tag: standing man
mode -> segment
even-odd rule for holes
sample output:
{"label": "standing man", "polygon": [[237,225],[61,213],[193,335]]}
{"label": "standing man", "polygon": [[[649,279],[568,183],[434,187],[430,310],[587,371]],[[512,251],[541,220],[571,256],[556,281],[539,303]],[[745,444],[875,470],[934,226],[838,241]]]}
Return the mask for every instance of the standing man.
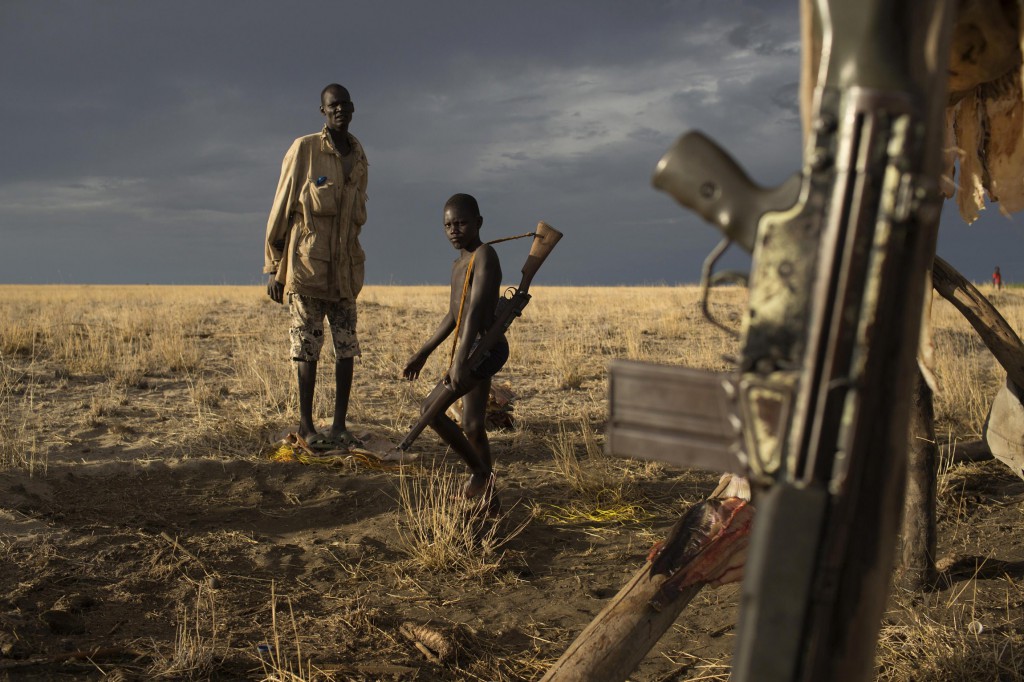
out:
{"label": "standing man", "polygon": [[[365,255],[357,239],[366,220],[367,160],[360,142],[347,131],[355,109],[347,88],[332,83],[322,90],[320,111],[326,119],[323,131],[296,139],[284,157],[280,179],[267,225],[264,273],[269,274],[267,289],[268,297],[281,304],[287,292],[291,319],[290,330],[291,356],[297,367],[300,421],[297,432],[311,445],[326,449],[345,447],[359,442],[347,429],[346,418],[353,376],[354,357],[361,354],[356,333],[356,298],[363,285]],[[325,433],[318,433],[313,421],[312,408],[318,361],[323,342],[325,316],[329,324],[335,352],[336,401],[332,426]]]}

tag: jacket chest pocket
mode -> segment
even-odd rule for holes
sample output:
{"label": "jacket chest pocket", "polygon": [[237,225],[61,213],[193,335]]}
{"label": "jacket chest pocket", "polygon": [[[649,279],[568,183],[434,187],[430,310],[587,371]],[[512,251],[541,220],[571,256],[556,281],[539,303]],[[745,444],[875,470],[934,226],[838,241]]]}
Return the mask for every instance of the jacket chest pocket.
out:
{"label": "jacket chest pocket", "polygon": [[331,237],[336,216],[338,212],[338,201],[336,195],[336,187],[324,178],[322,182],[311,180],[307,182],[300,196],[303,216],[303,228],[299,233],[296,250],[299,254],[325,260],[329,259],[331,254]]}
{"label": "jacket chest pocket", "polygon": [[313,215],[326,216],[338,215],[339,209],[339,199],[340,189],[334,181],[323,176],[316,178],[310,178],[308,182],[308,188],[310,199],[310,210]]}

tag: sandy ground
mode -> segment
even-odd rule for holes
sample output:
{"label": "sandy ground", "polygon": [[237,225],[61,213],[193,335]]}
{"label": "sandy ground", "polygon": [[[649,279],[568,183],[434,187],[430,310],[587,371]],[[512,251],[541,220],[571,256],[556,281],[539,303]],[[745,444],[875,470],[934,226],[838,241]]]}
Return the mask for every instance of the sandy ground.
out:
{"label": "sandy ground", "polygon": [[[422,460],[403,475],[353,462],[333,467],[271,462],[275,435],[291,418],[287,407],[246,428],[224,423],[247,392],[224,378],[233,342],[212,332],[197,341],[205,361],[193,372],[149,369],[116,389],[107,375],[70,372],[58,362],[11,352],[4,360],[23,407],[29,390],[39,422],[31,463],[0,472],[0,679],[151,679],[536,680],[644,560],[651,545],[673,525],[681,509],[711,492],[718,475],[647,465],[624,469],[632,510],[604,519],[572,516],[573,492],[552,462],[552,443],[564,426],[560,404],[584,401],[599,438],[603,376],[585,369],[582,385],[565,389],[510,379],[520,392],[517,427],[492,433],[504,511],[493,534],[511,538],[477,571],[430,569],[405,549],[400,536],[410,525],[402,503],[403,480],[428,480],[440,466],[460,466],[428,432],[418,446]],[[943,478],[940,517],[941,582],[934,590],[919,594],[895,594],[883,629],[879,679],[1012,679],[1024,669],[1024,482],[992,461],[954,468]],[[726,680],[736,618],[738,586],[703,591],[630,679],[640,680]],[[368,408],[376,391],[365,359],[357,368],[357,389],[363,396],[354,427],[392,439],[405,425]],[[455,646],[451,659],[433,662],[401,631],[425,625]],[[207,314],[203,329],[232,326],[216,315],[248,316],[254,305],[247,300]],[[372,300],[364,318],[369,331],[386,326],[374,321]],[[980,665],[986,676],[973,678],[957,671]],[[196,382],[207,385],[197,403]],[[98,404],[96,395],[115,396]]]}
{"label": "sandy ground", "polygon": [[[396,473],[359,468],[339,470],[304,465],[222,459],[51,462],[45,474],[0,473],[4,504],[0,532],[4,542],[0,623],[16,638],[6,660],[11,678],[99,677],[118,668],[145,677],[157,649],[173,659],[178,625],[191,622],[218,659],[213,677],[253,679],[262,675],[257,645],[274,641],[270,594],[277,595],[278,634],[291,657],[298,639],[307,658],[342,679],[528,679],[537,674],[643,561],[653,532],[664,532],[675,519],[666,513],[659,522],[644,524],[641,540],[626,527],[538,522],[530,505],[559,503],[564,494],[539,458],[526,456],[504,464],[500,495],[508,512],[500,522],[509,526],[532,522],[511,544],[499,570],[481,579],[420,571],[395,549],[399,518]],[[666,638],[665,647],[719,660],[726,650],[733,619],[734,587],[700,599],[678,633]],[[405,622],[439,624],[446,633],[459,624],[469,628],[464,653],[455,668],[431,665],[397,630]],[[665,475],[665,480],[646,484],[644,495],[668,508],[684,496],[694,500],[715,478]],[[111,650],[92,662],[64,657],[96,648]],[[677,666],[657,656],[648,667],[655,676]],[[684,647],[683,632],[707,642]]]}

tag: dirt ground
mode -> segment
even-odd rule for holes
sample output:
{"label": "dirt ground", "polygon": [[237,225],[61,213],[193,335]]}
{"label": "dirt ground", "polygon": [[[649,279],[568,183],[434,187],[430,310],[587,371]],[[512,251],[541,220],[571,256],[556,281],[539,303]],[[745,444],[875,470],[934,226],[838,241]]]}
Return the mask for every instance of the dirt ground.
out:
{"label": "dirt ground", "polygon": [[[189,368],[144,367],[125,380],[81,370],[65,357],[8,346],[3,355],[8,412],[26,411],[18,435],[31,457],[0,472],[0,680],[110,679],[333,680],[536,680],[639,567],[654,541],[665,535],[683,508],[711,492],[718,475],[647,464],[622,464],[615,505],[590,500],[591,512],[615,508],[617,514],[579,513],[587,496],[569,485],[553,454],[561,438],[587,467],[586,434],[568,433],[566,424],[589,423],[599,444],[607,352],[589,352],[577,375],[528,380],[512,369],[507,379],[519,395],[516,427],[491,432],[504,511],[492,533],[507,541],[477,570],[438,569],[407,549],[410,512],[402,494],[411,480],[428,481],[448,464],[461,476],[461,465],[427,432],[417,445],[421,460],[401,473],[352,461],[334,466],[271,462],[275,436],[295,417],[287,387],[277,396],[239,378],[237,336],[220,332],[280,318],[250,290],[202,312],[194,326],[185,326],[199,357]],[[1024,483],[996,461],[945,469],[940,485],[940,585],[921,594],[895,592],[882,632],[879,680],[1024,680]],[[630,679],[638,681],[727,680],[739,591],[736,585],[703,590]],[[364,358],[358,365],[353,427],[376,437],[396,439],[410,420],[412,396],[425,393],[426,382],[407,388],[381,380],[368,349],[393,337],[396,324],[429,331],[432,310],[398,321],[383,294],[369,297],[362,312]],[[455,649],[445,661],[432,660],[405,634],[420,626],[438,634]],[[678,344],[666,325],[651,325],[643,356],[663,356],[659,344]],[[287,362],[274,354],[264,362],[283,364],[277,383],[289,383]],[[405,402],[400,418],[382,407],[397,395]],[[547,312],[539,308],[531,325],[543,325]]]}

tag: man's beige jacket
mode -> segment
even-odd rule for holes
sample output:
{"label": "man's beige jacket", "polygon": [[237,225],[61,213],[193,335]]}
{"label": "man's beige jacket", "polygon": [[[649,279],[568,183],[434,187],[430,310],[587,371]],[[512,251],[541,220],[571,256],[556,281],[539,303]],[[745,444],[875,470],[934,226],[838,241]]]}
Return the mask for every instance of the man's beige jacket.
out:
{"label": "man's beige jacket", "polygon": [[264,273],[277,273],[276,280],[285,286],[285,291],[330,300],[355,299],[363,286],[365,256],[358,239],[366,214],[368,164],[362,146],[354,136],[349,135],[353,158],[350,174],[346,177],[341,155],[336,151],[326,127],[321,132],[297,138],[284,157],[280,179],[267,225]]}

